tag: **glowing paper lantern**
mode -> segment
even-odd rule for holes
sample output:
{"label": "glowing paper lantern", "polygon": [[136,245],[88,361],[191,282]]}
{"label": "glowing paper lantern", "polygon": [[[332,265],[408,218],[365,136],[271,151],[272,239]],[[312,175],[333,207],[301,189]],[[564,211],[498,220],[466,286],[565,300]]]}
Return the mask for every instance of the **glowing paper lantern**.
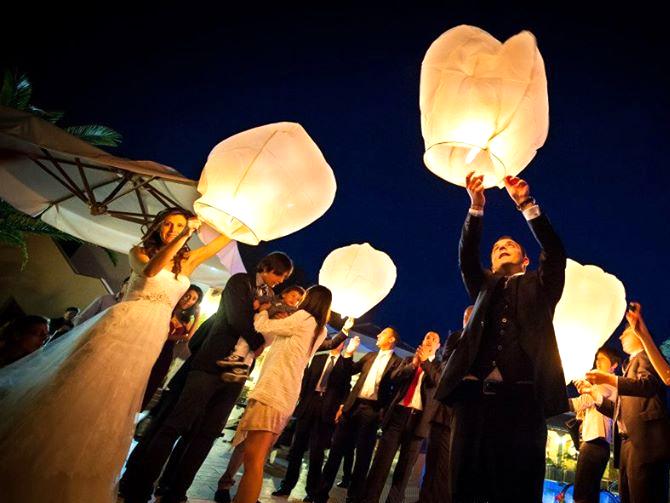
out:
{"label": "glowing paper lantern", "polygon": [[582,265],[568,258],[566,269],[565,284],[562,296],[556,307],[553,322],[566,380],[566,382],[584,377],[585,372],[591,369],[597,349],[603,345],[618,326],[624,316],[627,306],[625,289],[622,283],[614,276],[593,265]]}
{"label": "glowing paper lantern", "polygon": [[350,316],[358,318],[377,304],[389,293],[395,282],[397,275],[397,270],[391,258],[385,253],[374,248],[368,243],[351,245],[333,250],[324,261],[319,274],[319,284],[328,287],[333,295],[332,310],[344,316]]}
{"label": "glowing paper lantern", "polygon": [[548,104],[547,85],[544,64],[533,35],[525,30],[502,43],[477,27],[462,25],[443,33],[429,48],[422,63],[420,90],[421,125],[425,146],[424,162],[429,169],[438,176],[452,183],[464,186],[466,174],[473,170],[484,175],[485,187],[501,186],[504,176],[518,174],[528,165],[545,141],[548,133]]}
{"label": "glowing paper lantern", "polygon": [[324,214],[334,200],[336,185],[334,174],[318,147],[303,128],[298,123],[283,122],[262,126],[239,133],[221,142],[211,151],[198,183],[198,190],[202,196],[194,202],[195,211],[201,219],[215,229],[238,241],[253,245],[288,235],[307,226]]}

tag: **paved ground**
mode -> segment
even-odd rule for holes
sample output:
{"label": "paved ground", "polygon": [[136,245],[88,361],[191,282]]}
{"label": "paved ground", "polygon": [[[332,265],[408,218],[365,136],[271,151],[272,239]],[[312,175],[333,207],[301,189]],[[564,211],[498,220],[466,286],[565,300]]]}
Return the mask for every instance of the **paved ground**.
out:
{"label": "paved ground", "polygon": [[[189,503],[204,503],[213,501],[213,497],[219,477],[226,469],[232,449],[229,443],[235,430],[226,429],[224,438],[217,440],[208,457],[198,473],[194,482],[188,493]],[[305,495],[304,488],[307,469],[305,458],[300,480],[289,498],[272,497],[271,493],[277,488],[285,472],[287,464],[286,457],[287,449],[282,448],[272,452],[266,465],[263,486],[260,501],[264,503],[294,503],[301,502]],[[418,500],[418,493],[419,467],[423,466],[423,457],[417,464],[406,494],[406,501],[410,503]],[[345,489],[334,487],[331,493],[330,503],[340,503],[345,501],[346,493]],[[236,423],[236,417],[242,410],[237,408],[230,420],[228,425]],[[231,491],[234,496],[236,485]],[[387,486],[384,494],[389,490]],[[337,480],[341,479],[341,473]],[[237,478],[239,482],[240,473]]]}

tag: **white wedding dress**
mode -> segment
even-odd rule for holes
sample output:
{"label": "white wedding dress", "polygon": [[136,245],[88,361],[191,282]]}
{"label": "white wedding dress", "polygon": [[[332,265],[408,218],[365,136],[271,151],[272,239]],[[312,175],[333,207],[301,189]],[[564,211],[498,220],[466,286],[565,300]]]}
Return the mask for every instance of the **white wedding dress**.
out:
{"label": "white wedding dress", "polygon": [[188,278],[163,270],[151,279],[132,273],[125,300],[109,308],[31,355],[0,370],[0,500],[4,503],[104,503],[116,501],[116,483],[132,439],[135,416],[139,409],[150,371],[167,337],[172,309],[190,285]]}

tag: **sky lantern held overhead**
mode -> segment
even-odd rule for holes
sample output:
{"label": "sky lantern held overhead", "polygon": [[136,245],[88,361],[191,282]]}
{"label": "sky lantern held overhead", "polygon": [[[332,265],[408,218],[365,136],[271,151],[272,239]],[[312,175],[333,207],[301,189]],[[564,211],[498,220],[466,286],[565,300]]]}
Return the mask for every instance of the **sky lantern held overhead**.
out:
{"label": "sky lantern held overhead", "polygon": [[582,265],[575,261],[568,259],[566,267],[565,285],[562,296],[556,307],[553,322],[567,384],[574,379],[583,379],[586,372],[592,369],[596,351],[606,342],[619,325],[626,311],[626,295],[624,285],[614,276],[593,265]]}
{"label": "sky lantern held overhead", "polygon": [[323,215],[332,204],[336,190],[336,181],[332,170],[318,147],[299,123],[281,122],[262,126],[239,133],[226,139],[214,147],[201,174],[198,187],[201,197],[195,201],[194,206],[197,215],[214,229],[238,241],[253,245],[288,235],[309,225]]}
{"label": "sky lantern held overhead", "polygon": [[374,248],[368,243],[354,244],[333,250],[324,261],[319,274],[319,284],[325,286],[331,290],[333,295],[332,310],[345,317],[349,316],[357,318],[363,315],[387,296],[395,283],[397,275],[397,270],[391,258],[385,253]]}
{"label": "sky lantern held overhead", "polygon": [[446,31],[430,46],[422,62],[420,91],[421,128],[425,144],[424,163],[437,176],[457,185],[464,186],[467,173],[474,171],[484,175],[485,187],[502,186],[502,179],[508,175],[515,176],[529,164],[546,140],[549,122],[547,84],[544,64],[534,36],[529,31],[523,31],[502,43],[483,30],[472,26],[462,25]]}

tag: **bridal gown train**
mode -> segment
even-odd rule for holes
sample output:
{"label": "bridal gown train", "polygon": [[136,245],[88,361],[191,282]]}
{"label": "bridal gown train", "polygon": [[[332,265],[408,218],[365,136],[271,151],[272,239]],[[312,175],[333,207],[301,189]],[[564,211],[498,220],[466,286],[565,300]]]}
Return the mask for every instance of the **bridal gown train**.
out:
{"label": "bridal gown train", "polygon": [[132,439],[135,416],[139,409],[150,371],[167,337],[172,310],[189,285],[188,278],[163,270],[151,278],[132,274],[124,301],[111,307],[31,355],[0,370],[0,500],[4,503],[103,503],[116,501],[116,483]]}

